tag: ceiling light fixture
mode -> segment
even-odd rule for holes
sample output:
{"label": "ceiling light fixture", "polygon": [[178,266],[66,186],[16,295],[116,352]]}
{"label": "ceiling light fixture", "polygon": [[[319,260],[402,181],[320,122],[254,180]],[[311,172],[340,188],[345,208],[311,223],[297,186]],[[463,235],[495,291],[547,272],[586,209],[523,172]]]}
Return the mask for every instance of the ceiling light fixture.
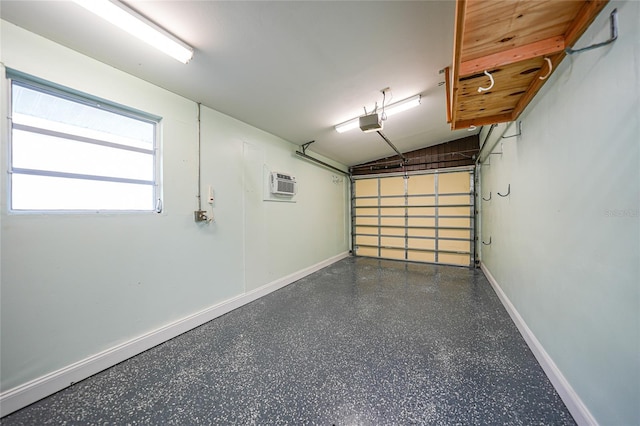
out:
{"label": "ceiling light fixture", "polygon": [[74,2],[152,46],[183,63],[187,64],[193,56],[193,49],[189,46],[165,30],[138,13],[121,3],[115,0],[74,0]]}
{"label": "ceiling light fixture", "polygon": [[[417,95],[384,107],[385,116],[389,117],[396,114],[409,109],[419,106],[421,102],[421,95]],[[359,123],[360,117],[355,118],[339,124],[335,126],[335,130],[340,133],[342,133],[359,127]]]}
{"label": "ceiling light fixture", "polygon": [[335,130],[339,133],[343,133],[347,131],[352,130],[359,127],[359,117],[356,118],[348,121],[335,126]]}

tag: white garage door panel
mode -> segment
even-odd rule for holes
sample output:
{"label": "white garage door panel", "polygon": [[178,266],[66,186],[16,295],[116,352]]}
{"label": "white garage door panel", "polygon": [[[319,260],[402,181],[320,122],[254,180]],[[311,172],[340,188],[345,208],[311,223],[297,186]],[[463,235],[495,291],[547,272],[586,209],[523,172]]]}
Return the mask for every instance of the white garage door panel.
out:
{"label": "white garage door panel", "polygon": [[421,262],[472,266],[474,257],[473,248],[473,201],[473,169],[458,170],[452,171],[443,171],[405,176],[380,176],[356,178],[353,187],[353,219],[354,251],[356,255],[392,259],[398,259]]}

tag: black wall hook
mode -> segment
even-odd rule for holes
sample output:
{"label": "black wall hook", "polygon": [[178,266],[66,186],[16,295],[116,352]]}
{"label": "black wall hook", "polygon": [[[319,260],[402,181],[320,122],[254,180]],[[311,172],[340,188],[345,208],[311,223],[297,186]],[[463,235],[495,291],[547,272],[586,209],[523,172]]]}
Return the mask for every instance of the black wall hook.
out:
{"label": "black wall hook", "polygon": [[506,197],[510,195],[510,183],[508,186],[508,190],[506,194],[502,194],[498,192],[497,193],[498,195],[502,197]]}

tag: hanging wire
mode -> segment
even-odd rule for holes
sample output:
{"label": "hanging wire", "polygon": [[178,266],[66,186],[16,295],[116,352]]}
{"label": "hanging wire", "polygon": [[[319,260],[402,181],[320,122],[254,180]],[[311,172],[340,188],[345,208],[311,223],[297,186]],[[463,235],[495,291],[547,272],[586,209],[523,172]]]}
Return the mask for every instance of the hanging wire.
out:
{"label": "hanging wire", "polygon": [[198,211],[202,211],[201,192],[201,132],[201,104],[199,101],[197,104],[197,144],[198,154],[197,187],[197,191]]}
{"label": "hanging wire", "polygon": [[386,90],[383,89],[382,92],[383,96],[382,107],[381,119],[382,121],[386,121],[387,120],[387,116],[385,112],[385,106],[386,94]]}

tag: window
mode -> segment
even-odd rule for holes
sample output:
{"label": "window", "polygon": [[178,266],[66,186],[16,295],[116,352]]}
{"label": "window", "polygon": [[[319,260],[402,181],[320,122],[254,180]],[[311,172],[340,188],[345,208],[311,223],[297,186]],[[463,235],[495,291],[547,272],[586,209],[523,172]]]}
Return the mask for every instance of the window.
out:
{"label": "window", "polygon": [[11,211],[159,211],[159,198],[156,147],[158,118],[15,73],[7,73],[11,80],[11,98],[10,194]]}

